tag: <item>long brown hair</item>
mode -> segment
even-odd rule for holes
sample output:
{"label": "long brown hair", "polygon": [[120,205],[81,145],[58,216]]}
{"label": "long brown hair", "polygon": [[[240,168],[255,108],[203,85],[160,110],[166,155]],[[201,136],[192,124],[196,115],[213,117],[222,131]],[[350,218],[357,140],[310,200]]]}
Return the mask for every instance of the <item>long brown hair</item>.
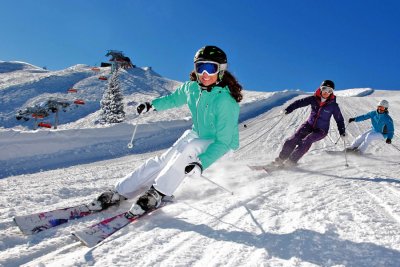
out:
{"label": "long brown hair", "polygon": [[[228,86],[231,96],[237,101],[235,102],[240,102],[243,98],[242,91],[242,87],[237,80],[229,71],[225,70],[222,79],[217,85],[221,87],[223,87]],[[190,74],[190,80],[193,81],[197,81],[197,76],[194,70]]]}

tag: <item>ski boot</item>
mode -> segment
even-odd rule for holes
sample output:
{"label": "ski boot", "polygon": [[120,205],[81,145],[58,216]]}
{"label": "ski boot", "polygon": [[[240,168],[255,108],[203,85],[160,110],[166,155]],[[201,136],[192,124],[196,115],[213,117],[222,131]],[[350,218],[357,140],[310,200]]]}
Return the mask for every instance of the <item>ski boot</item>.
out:
{"label": "ski boot", "polygon": [[293,161],[289,159],[288,159],[283,162],[283,166],[286,168],[292,168],[297,166],[298,164],[298,163]]}
{"label": "ski boot", "polygon": [[153,186],[146,192],[146,193],[139,197],[135,204],[134,203],[129,211],[129,215],[131,216],[135,216],[144,214],[144,213],[159,207],[161,203],[163,198],[165,195],[156,190]]}
{"label": "ski boot", "polygon": [[284,161],[286,160],[279,158],[281,157],[277,157],[271,164],[275,167],[281,167],[284,165]]}
{"label": "ski boot", "polygon": [[89,204],[89,209],[93,211],[100,211],[114,205],[118,205],[121,201],[128,199],[118,193],[117,191],[113,190],[109,190],[103,193]]}

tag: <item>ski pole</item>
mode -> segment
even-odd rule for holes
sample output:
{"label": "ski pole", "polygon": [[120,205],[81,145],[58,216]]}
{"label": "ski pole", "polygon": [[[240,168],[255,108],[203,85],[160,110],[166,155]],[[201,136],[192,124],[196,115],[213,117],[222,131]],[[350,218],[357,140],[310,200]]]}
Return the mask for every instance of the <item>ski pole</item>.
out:
{"label": "ski pole", "polygon": [[340,135],[334,144],[335,146],[337,144],[340,139]]}
{"label": "ski pole", "polygon": [[218,187],[223,190],[231,194],[231,195],[235,194],[233,192],[220,185],[217,183],[202,175],[199,176],[204,179]]}
{"label": "ski pole", "polygon": [[[276,118],[280,116],[283,116],[283,114],[280,114],[278,115],[266,118],[259,120],[256,122],[254,122],[254,120],[250,122],[249,122],[252,126],[254,123],[254,125],[264,121]],[[246,128],[248,127],[248,124],[245,124],[243,125],[245,129]]]}
{"label": "ski pole", "polygon": [[331,142],[335,144],[335,143],[329,134],[327,135]]}
{"label": "ski pole", "polygon": [[[264,135],[266,134],[275,128],[275,127],[283,118],[283,116],[281,116],[281,118],[271,127],[266,131],[264,132],[255,139],[254,139],[248,143],[240,147],[237,151],[239,151],[256,141]],[[259,132],[255,132],[250,135],[251,136],[252,136],[256,133],[257,133]]]}
{"label": "ski pole", "polygon": [[390,144],[399,151],[400,151],[400,149],[396,146],[394,144]]}
{"label": "ski pole", "polygon": [[347,158],[346,143],[344,138],[343,137],[344,149],[345,162],[345,166],[348,167],[349,167],[349,166]]}
{"label": "ski pole", "polygon": [[[340,137],[340,134],[337,140],[334,144],[336,145],[340,139],[341,135]],[[347,123],[345,126],[345,129],[347,129],[349,124],[351,123]]]}
{"label": "ski pole", "polygon": [[133,141],[135,136],[138,125],[138,123],[136,120],[136,126],[135,124],[134,130],[132,135],[131,140],[128,144],[127,147],[130,149],[132,149],[134,145]]}

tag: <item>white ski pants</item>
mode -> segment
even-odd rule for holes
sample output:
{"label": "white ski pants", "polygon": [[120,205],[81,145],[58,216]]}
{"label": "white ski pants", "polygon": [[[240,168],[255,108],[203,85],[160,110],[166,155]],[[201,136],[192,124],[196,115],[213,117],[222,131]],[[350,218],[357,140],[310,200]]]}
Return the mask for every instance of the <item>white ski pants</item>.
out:
{"label": "white ski pants", "polygon": [[174,144],[174,145],[161,155],[149,159],[135,170],[116,183],[115,188],[118,193],[128,198],[133,198],[153,185],[158,191],[171,197],[186,176],[184,170],[187,165],[192,162],[198,161],[197,156],[203,152],[213,140],[199,139],[196,133],[191,130],[187,130]]}
{"label": "white ski pants", "polygon": [[382,133],[377,132],[372,129],[371,129],[358,136],[353,142],[350,147],[351,148],[356,148],[362,153],[364,153],[371,142],[377,140],[385,140],[385,139]]}

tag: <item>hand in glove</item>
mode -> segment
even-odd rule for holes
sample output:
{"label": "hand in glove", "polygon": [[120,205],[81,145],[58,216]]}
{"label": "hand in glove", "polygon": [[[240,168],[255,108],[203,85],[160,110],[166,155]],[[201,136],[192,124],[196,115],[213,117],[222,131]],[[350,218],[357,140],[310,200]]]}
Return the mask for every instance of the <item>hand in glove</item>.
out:
{"label": "hand in glove", "polygon": [[282,115],[287,115],[290,113],[285,109],[283,110],[281,110],[280,113]]}
{"label": "hand in glove", "polygon": [[350,118],[348,122],[350,123],[356,120],[354,119],[356,118]]}
{"label": "hand in glove", "polygon": [[389,138],[387,138],[386,141],[387,144],[391,144],[391,139]]}
{"label": "hand in glove", "polygon": [[198,162],[191,162],[193,163],[189,163],[185,168],[185,174],[191,176],[194,174],[199,175],[201,175],[203,170],[203,169],[202,165]]}
{"label": "hand in glove", "polygon": [[153,108],[151,104],[152,103],[146,102],[144,103],[142,103],[137,106],[137,110],[138,114],[144,113],[149,111]]}

